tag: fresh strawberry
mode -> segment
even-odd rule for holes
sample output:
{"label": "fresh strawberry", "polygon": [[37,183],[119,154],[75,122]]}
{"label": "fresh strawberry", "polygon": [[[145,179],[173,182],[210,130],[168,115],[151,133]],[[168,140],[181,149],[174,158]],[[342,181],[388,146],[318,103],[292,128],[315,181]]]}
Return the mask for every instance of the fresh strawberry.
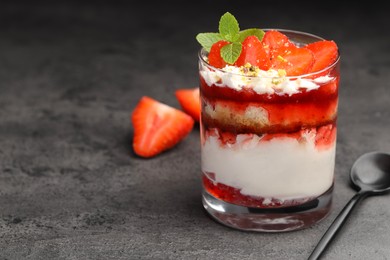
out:
{"label": "fresh strawberry", "polygon": [[286,35],[276,30],[268,30],[270,31],[266,31],[263,37],[262,42],[267,52],[272,56],[273,56],[275,52],[279,52],[284,49],[288,48],[292,45],[294,45],[289,39]]}
{"label": "fresh strawberry", "polygon": [[255,36],[248,36],[242,43],[242,51],[239,57],[235,63],[234,65],[237,66],[243,66],[247,63],[249,63],[254,66],[256,66],[263,70],[268,70],[270,66],[270,61],[269,56],[264,47],[261,41]]}
{"label": "fresh strawberry", "polygon": [[188,135],[192,129],[194,124],[193,118],[182,111],[162,103],[144,95],[140,100],[133,112],[131,118],[134,129],[133,149],[138,156],[149,158],[173,147]]}
{"label": "fresh strawberry", "polygon": [[338,56],[338,48],[335,42],[334,41],[326,40],[321,40],[323,41],[319,41],[306,45],[306,48],[312,51],[315,59],[311,72],[313,72],[321,70],[334,63],[336,60]]}
{"label": "fresh strawberry", "polygon": [[221,56],[221,48],[226,45],[230,43],[229,42],[224,40],[221,40],[213,44],[211,48],[208,56],[209,64],[217,68],[222,68],[226,66],[227,64],[223,59]]}
{"label": "fresh strawberry", "polygon": [[175,95],[183,110],[188,114],[197,122],[199,122],[200,118],[200,109],[201,111],[200,102],[200,92],[198,87],[194,88],[186,89],[180,89],[176,90]]}
{"label": "fresh strawberry", "polygon": [[286,71],[287,76],[296,76],[304,74],[310,72],[314,63],[314,55],[309,49],[305,48],[299,48],[292,45],[287,48],[282,48],[274,52],[274,56],[271,61],[271,68],[276,69],[282,69]]}
{"label": "fresh strawberry", "polygon": [[292,42],[289,39],[286,35],[276,30],[268,30],[264,35],[262,42],[264,46],[269,53],[269,55],[271,62],[271,68],[276,69],[285,69],[287,76],[295,76],[304,74],[310,72],[314,62],[314,57],[311,51],[305,48],[299,48]]}

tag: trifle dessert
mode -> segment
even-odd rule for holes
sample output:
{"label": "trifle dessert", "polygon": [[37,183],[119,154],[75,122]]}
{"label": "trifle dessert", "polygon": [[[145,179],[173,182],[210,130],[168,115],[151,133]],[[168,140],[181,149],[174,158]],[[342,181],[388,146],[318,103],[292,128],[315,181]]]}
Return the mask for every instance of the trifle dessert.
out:
{"label": "trifle dessert", "polygon": [[283,231],[299,229],[311,225],[326,217],[331,207],[331,194],[334,181],[334,168],[335,162],[339,73],[339,52],[336,43],[308,33],[278,29],[249,29],[240,31],[237,20],[229,13],[225,13],[221,18],[219,25],[219,33],[199,33],[197,39],[203,47],[199,54],[199,65],[201,108],[201,164],[204,193],[203,198],[204,207],[219,222],[238,229],[264,231]]}

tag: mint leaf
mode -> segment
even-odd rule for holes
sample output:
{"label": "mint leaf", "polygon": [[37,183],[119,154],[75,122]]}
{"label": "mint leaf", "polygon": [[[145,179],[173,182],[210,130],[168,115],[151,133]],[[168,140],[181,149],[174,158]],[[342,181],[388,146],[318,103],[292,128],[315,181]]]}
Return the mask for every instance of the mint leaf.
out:
{"label": "mint leaf", "polygon": [[233,42],[222,47],[221,50],[221,56],[224,60],[226,62],[229,64],[235,64],[233,63],[237,60],[241,53],[242,49],[242,45],[241,43]]}
{"label": "mint leaf", "polygon": [[221,40],[225,40],[230,43],[221,48],[220,53],[223,60],[227,63],[231,65],[235,63],[240,55],[242,51],[242,43],[247,37],[252,35],[257,37],[260,40],[262,40],[264,35],[264,31],[256,28],[252,28],[240,31],[239,24],[235,17],[231,13],[227,12],[221,16],[219,23],[219,33],[208,32],[206,33],[200,33],[196,35],[196,39],[206,51],[210,52],[211,47],[217,42]]}
{"label": "mint leaf", "polygon": [[234,16],[231,13],[227,12],[220,18],[219,25],[219,32],[223,38],[227,40],[227,41],[234,42],[238,40],[239,36],[239,26],[238,22]]}
{"label": "mint leaf", "polygon": [[224,39],[223,38],[219,33],[199,33],[196,37],[196,39],[201,45],[205,50],[209,52],[212,45],[220,40]]}
{"label": "mint leaf", "polygon": [[244,41],[246,37],[253,35],[255,36],[261,41],[264,35],[264,31],[260,29],[254,28],[249,29],[243,30],[239,32],[239,42],[243,42]]}

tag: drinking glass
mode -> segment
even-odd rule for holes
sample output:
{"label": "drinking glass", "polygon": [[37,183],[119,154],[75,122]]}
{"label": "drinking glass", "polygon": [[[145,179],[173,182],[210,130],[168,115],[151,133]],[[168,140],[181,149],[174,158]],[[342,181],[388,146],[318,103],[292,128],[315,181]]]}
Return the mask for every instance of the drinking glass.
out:
{"label": "drinking glass", "polygon": [[[207,53],[203,48],[199,53],[199,66],[201,109],[200,131],[201,139],[202,199],[204,208],[216,221],[232,228],[251,231],[278,232],[295,230],[308,227],[325,218],[331,211],[336,148],[338,92],[340,74],[339,69],[340,57],[332,64],[320,71],[299,76],[286,76],[280,71],[258,73],[254,76],[240,74],[235,70],[227,71],[210,66],[207,61]],[[318,36],[303,32],[278,29],[299,47],[323,39]]]}

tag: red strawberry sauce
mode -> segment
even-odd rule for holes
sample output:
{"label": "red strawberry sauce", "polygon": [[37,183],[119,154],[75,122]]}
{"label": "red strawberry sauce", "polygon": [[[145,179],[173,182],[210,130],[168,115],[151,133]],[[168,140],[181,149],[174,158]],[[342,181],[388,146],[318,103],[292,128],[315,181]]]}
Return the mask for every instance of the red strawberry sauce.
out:
{"label": "red strawberry sauce", "polygon": [[308,198],[293,200],[286,200],[282,201],[274,198],[266,199],[262,197],[258,197],[246,195],[242,194],[239,189],[225,185],[220,183],[216,183],[209,178],[203,173],[203,185],[206,190],[212,195],[217,198],[230,203],[243,206],[255,208],[277,208],[294,206],[302,204],[311,200],[313,198]]}

